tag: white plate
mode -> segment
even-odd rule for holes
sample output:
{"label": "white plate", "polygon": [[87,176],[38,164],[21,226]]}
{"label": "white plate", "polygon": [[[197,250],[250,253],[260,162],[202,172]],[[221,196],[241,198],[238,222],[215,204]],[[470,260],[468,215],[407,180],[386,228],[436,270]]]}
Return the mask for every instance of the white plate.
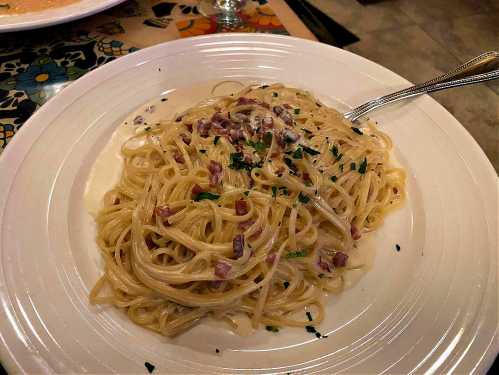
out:
{"label": "white plate", "polygon": [[[483,371],[493,358],[497,311],[497,184],[495,171],[473,139],[447,111],[427,96],[399,106],[388,108],[373,115],[394,140],[396,157],[408,171],[409,198],[405,207],[389,216],[384,226],[373,237],[377,252],[373,269],[351,289],[329,300],[326,320],[319,328],[330,337],[318,340],[303,329],[283,329],[278,335],[263,330],[250,338],[239,338],[227,330],[203,324],[171,341],[134,325],[119,311],[89,307],[87,294],[101,271],[93,235],[93,222],[83,207],[83,191],[92,163],[122,119],[133,110],[167,90],[191,86],[207,80],[248,79],[271,82],[278,81],[308,89],[335,102],[351,106],[409,84],[404,79],[378,65],[346,51],[313,42],[282,36],[234,34],[209,36],[171,42],[128,55],[85,75],[43,106],[23,127],[0,158],[0,257],[0,321],[2,348],[1,357],[8,369],[29,372],[145,373],[144,361],[155,364],[157,372],[245,373],[302,373],[347,371],[353,373],[466,372]],[[397,242],[403,249],[394,251]]]}
{"label": "white plate", "polygon": [[0,15],[0,33],[24,30],[49,26],[71,21],[92,15],[117,5],[126,0],[81,0],[61,7],[47,9],[42,11],[25,13],[14,15]]}

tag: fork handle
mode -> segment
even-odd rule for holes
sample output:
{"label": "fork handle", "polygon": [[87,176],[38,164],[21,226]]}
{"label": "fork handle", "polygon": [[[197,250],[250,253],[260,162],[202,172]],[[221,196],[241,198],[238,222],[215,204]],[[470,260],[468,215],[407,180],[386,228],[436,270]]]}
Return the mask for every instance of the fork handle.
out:
{"label": "fork handle", "polygon": [[373,110],[390,103],[407,98],[444,89],[482,82],[499,78],[499,53],[495,51],[491,51],[480,55],[459,66],[450,72],[420,84],[374,99],[363,104],[344,114],[345,118],[354,121],[360,117]]}

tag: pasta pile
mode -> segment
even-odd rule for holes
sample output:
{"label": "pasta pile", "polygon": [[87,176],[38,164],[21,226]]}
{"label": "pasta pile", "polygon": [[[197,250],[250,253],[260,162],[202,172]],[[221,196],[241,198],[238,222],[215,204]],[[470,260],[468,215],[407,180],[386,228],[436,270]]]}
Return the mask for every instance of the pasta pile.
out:
{"label": "pasta pile", "polygon": [[307,91],[276,85],[247,87],[237,94],[201,104],[188,110],[175,118],[144,130],[123,145],[124,168],[119,184],[105,195],[105,203],[97,218],[99,247],[105,262],[105,272],[92,291],[89,300],[95,304],[111,304],[126,311],[133,322],[167,336],[173,336],[187,329],[206,316],[225,320],[233,326],[237,324],[236,316],[244,314],[255,326],[309,326],[303,309],[314,311],[314,324],[320,324],[325,312],[321,297],[324,292],[341,290],[343,273],[349,269],[349,252],[362,235],[379,227],[387,213],[402,203],[405,195],[405,172],[389,165],[389,156],[392,145],[389,137],[370,123],[361,129],[346,120],[336,111],[320,103]]}

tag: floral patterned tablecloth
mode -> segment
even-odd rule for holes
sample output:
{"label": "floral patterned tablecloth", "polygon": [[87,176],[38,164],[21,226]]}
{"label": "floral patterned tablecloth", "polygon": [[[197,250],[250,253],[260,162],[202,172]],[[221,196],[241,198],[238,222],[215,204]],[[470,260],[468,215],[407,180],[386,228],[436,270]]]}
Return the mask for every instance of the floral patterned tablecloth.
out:
{"label": "floral patterned tablecloth", "polygon": [[196,8],[197,1],[129,0],[101,14],[75,22],[39,30],[0,34],[0,153],[25,122],[41,105],[71,82],[87,72],[116,58],[146,47],[167,41],[185,37],[224,32],[261,32],[296,36],[311,39],[315,38],[282,0],[248,0],[242,14],[243,24],[237,28],[227,29],[216,24],[214,17],[203,17]]}

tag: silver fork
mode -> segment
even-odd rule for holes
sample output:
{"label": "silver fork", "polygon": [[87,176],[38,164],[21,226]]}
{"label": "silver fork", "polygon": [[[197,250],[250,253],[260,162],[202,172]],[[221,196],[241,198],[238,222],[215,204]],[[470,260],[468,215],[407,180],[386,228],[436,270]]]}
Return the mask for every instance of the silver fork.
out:
{"label": "silver fork", "polygon": [[482,82],[499,78],[499,53],[495,51],[491,51],[482,54],[457,67],[456,69],[443,75],[425,82],[369,101],[343,114],[345,118],[353,122],[360,117],[373,110],[396,101],[431,92]]}

